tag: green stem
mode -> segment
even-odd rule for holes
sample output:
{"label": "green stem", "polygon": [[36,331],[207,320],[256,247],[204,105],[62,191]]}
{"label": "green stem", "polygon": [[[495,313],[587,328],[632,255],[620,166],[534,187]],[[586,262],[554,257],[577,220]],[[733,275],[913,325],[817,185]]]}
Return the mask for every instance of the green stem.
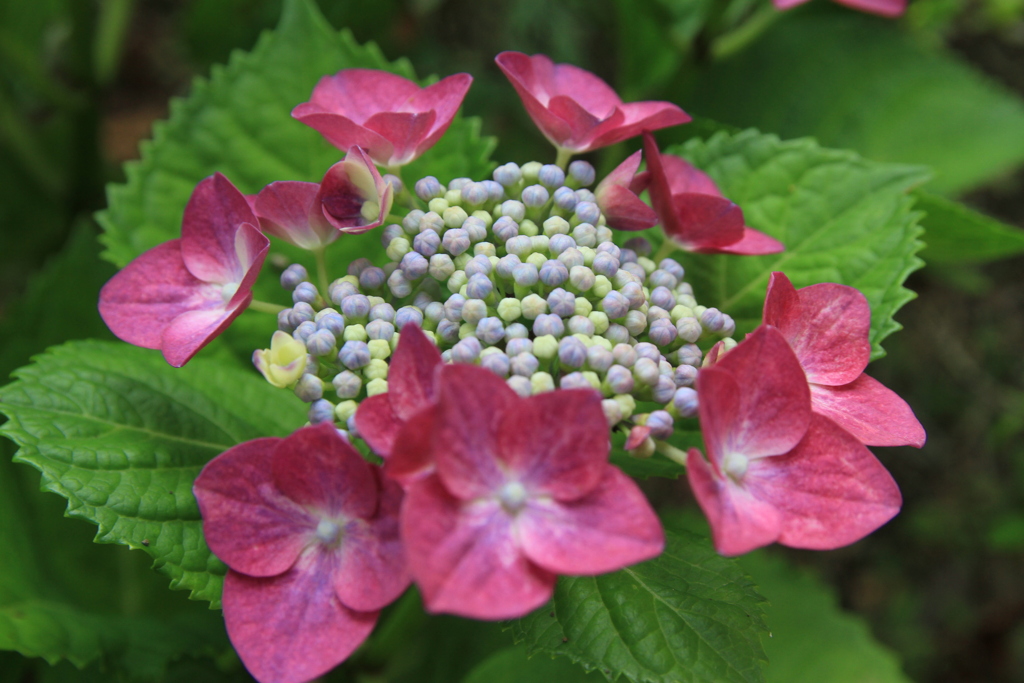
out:
{"label": "green stem", "polygon": [[656,441],[656,450],[660,453],[674,462],[684,467],[687,465],[687,453],[684,451],[675,447],[668,443],[663,441]]}
{"label": "green stem", "polygon": [[723,34],[715,38],[710,48],[710,53],[714,61],[722,60],[740,51],[756,40],[767,28],[771,26],[782,13],[769,2],[765,2],[750,18],[734,30]]}
{"label": "green stem", "polygon": [[325,248],[323,246],[313,250],[316,262],[318,282],[320,288],[321,296],[327,297],[329,287],[329,283],[325,259]]}
{"label": "green stem", "polygon": [[102,86],[108,85],[116,75],[126,35],[130,22],[134,0],[101,0],[93,48],[93,69],[95,81]]}
{"label": "green stem", "polygon": [[666,236],[664,241],[656,253],[653,255],[652,259],[657,265],[662,260],[671,256],[678,248],[671,238]]}
{"label": "green stem", "polygon": [[286,308],[285,306],[257,300],[253,299],[247,308],[260,312],[273,314],[275,315]]}
{"label": "green stem", "polygon": [[567,167],[569,161],[573,155],[573,151],[562,148],[557,148],[556,165],[565,170]]}
{"label": "green stem", "polygon": [[391,213],[385,218],[384,222],[385,224],[396,223],[401,225],[405,217],[395,214]]}

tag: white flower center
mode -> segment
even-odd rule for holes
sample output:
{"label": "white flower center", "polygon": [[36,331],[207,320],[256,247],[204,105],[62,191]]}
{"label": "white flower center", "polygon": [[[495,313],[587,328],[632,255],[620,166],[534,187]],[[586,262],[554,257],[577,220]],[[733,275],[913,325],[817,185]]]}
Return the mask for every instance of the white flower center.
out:
{"label": "white flower center", "polygon": [[326,545],[336,545],[340,539],[342,531],[341,527],[336,523],[328,519],[321,519],[317,526],[315,534],[318,541]]}
{"label": "white flower center", "polygon": [[516,514],[525,506],[527,499],[527,492],[524,486],[518,481],[513,481],[502,486],[498,493],[498,499],[505,511],[511,514]]}
{"label": "white flower center", "polygon": [[237,292],[239,285],[238,283],[228,283],[221,286],[221,295],[224,302],[228,302],[234,295]]}
{"label": "white flower center", "polygon": [[739,483],[747,471],[749,464],[749,458],[741,454],[735,453],[728,453],[724,459],[722,467],[725,472],[730,478]]}

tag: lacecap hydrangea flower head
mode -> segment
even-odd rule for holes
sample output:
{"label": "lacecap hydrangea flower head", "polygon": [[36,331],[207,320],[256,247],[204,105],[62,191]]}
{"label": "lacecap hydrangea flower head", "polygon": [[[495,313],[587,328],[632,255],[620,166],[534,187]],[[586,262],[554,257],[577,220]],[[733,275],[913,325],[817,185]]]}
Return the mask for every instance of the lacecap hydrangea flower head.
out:
{"label": "lacecap hydrangea flower head", "polygon": [[[369,635],[380,611],[414,581],[427,610],[486,620],[522,617],[551,598],[557,575],[598,575],[653,558],[665,547],[661,524],[638,485],[608,461],[613,437],[621,435],[630,456],[647,457],[656,451],[684,467],[719,551],[732,556],[774,542],[805,548],[833,548],[856,541],[895,515],[901,502],[897,486],[866,445],[923,444],[924,434],[906,403],[865,374],[871,314],[861,293],[844,285],[816,284],[797,290],[781,272],[771,276],[762,326],[740,342],[730,313],[704,305],[686,279],[686,253],[760,255],[782,252],[786,245],[746,225],[742,209],[687,160],[660,151],[650,131],[690,120],[678,106],[663,102],[625,103],[595,74],[539,56],[505,52],[496,59],[540,130],[555,146],[556,163],[503,163],[488,178],[400,179],[401,167],[427,153],[448,128],[472,80],[462,73],[425,88],[391,74],[356,68],[325,77],[292,114],[345,153],[316,183],[283,178],[247,198],[220,174],[201,181],[185,211],[181,237],[142,254],[106,285],[99,309],[115,334],[132,343],[162,350],[171,364],[182,365],[248,307],[276,314],[268,348],[254,350],[253,363],[269,382],[308,403],[308,423],[289,436],[244,442],[212,460],[194,483],[207,543],[229,569],[222,602],[229,635],[248,670],[263,683],[311,681],[348,657]],[[316,273],[295,262],[279,275],[289,306],[253,300],[252,289],[270,246],[270,237],[313,252]],[[342,274],[325,270],[324,250],[344,247],[351,233],[377,231],[387,254],[379,263],[356,257]],[[642,146],[600,182],[591,164],[570,157],[643,135]],[[677,420],[699,419],[706,449],[683,452],[669,444]],[[657,255],[646,237],[622,238],[661,224]]]}

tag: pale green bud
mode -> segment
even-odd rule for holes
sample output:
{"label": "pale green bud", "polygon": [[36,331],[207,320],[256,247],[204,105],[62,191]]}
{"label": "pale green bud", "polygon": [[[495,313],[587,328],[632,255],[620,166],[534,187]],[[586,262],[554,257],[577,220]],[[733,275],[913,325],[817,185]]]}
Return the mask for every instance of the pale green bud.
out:
{"label": "pale green bud", "polygon": [[448,254],[435,254],[430,259],[429,273],[432,278],[438,281],[447,280],[456,270],[454,263]]}
{"label": "pale green bud", "polygon": [[654,261],[644,256],[640,256],[637,260],[638,265],[639,265],[643,268],[647,275],[649,275],[655,271],[657,267]]}
{"label": "pale green bud", "polygon": [[537,225],[531,220],[525,219],[519,223],[519,230],[518,234],[530,237],[539,235],[540,231]]}
{"label": "pale green bud", "polygon": [[533,345],[533,355],[542,360],[551,360],[558,354],[559,341],[552,335],[544,335],[535,339]]}
{"label": "pale green bud", "polygon": [[620,394],[613,397],[613,398],[619,405],[622,415],[622,419],[627,419],[632,416],[636,409],[636,402],[633,396],[629,394]]}
{"label": "pale green bud", "polygon": [[389,365],[384,360],[380,359],[372,359],[362,370],[364,377],[369,380],[378,379],[387,379]]}
{"label": "pale green bud", "polygon": [[592,339],[594,345],[604,348],[609,351],[613,350],[613,345],[611,341],[601,336],[593,336]]}
{"label": "pale green bud", "polygon": [[441,213],[446,227],[451,228],[457,228],[461,226],[468,217],[467,213],[462,207],[456,206],[450,206]]}
{"label": "pale green bud", "polygon": [[499,304],[497,310],[499,316],[506,322],[513,322],[522,316],[522,304],[519,299],[509,298],[504,298]]}
{"label": "pale green bud", "polygon": [[444,200],[448,203],[449,206],[461,203],[462,197],[461,190],[447,190],[444,196]]}
{"label": "pale green bud", "polygon": [[466,266],[471,260],[473,256],[467,252],[463,252],[454,258],[453,262],[458,270],[464,270]]}
{"label": "pale green bud", "polygon": [[[496,254],[496,248],[494,244],[487,242],[481,242],[474,245],[474,255],[483,255],[494,259],[495,263],[498,260]],[[492,263],[492,269],[496,264]]]}
{"label": "pale green bud", "polygon": [[463,270],[457,270],[452,273],[447,282],[448,289],[452,292],[460,292],[460,290],[468,284],[468,278]]}
{"label": "pale green bud", "polygon": [[393,261],[400,261],[408,253],[413,250],[410,241],[404,237],[395,237],[389,244],[386,250],[387,257]]}
{"label": "pale green bud", "polygon": [[593,304],[585,297],[580,296],[575,298],[575,306],[574,315],[579,315],[587,317],[593,312]]}
{"label": "pale green bud", "polygon": [[459,330],[459,336],[460,340],[465,339],[471,337],[475,337],[476,329],[476,325],[472,323],[465,322],[460,325]]}
{"label": "pale green bud", "polygon": [[531,247],[534,252],[545,252],[548,250],[550,241],[547,235],[539,235],[531,237]]}
{"label": "pale green bud", "polygon": [[294,383],[302,376],[307,364],[307,354],[305,345],[285,332],[278,330],[272,336],[270,349],[258,350],[253,354],[253,361],[257,368],[272,385],[279,388],[284,388]]}
{"label": "pale green bud", "polygon": [[594,325],[595,329],[595,334],[600,335],[604,334],[607,330],[610,324],[609,318],[604,312],[598,311],[593,311],[587,316]]}
{"label": "pale green bud", "polygon": [[622,413],[622,409],[618,401],[611,399],[604,399],[602,402],[602,409],[610,427],[613,427],[617,424],[622,421],[623,417]]}
{"label": "pale green bud", "polygon": [[547,255],[535,252],[526,257],[525,262],[533,265],[539,270],[548,260]]}
{"label": "pale green bud", "polygon": [[530,320],[534,320],[540,315],[546,313],[547,309],[547,301],[543,298],[536,294],[531,294],[522,299],[521,308],[522,316]]}
{"label": "pale green bud", "polygon": [[601,386],[601,382],[600,378],[596,372],[590,371],[583,371],[582,374],[585,379],[589,382],[594,389],[599,390]]}
{"label": "pale green bud", "polygon": [[378,359],[383,360],[388,358],[391,353],[391,348],[389,340],[379,339],[367,341],[367,345],[370,351],[371,359]]}
{"label": "pale green bud", "polygon": [[602,299],[614,289],[612,282],[605,275],[597,275],[595,278],[595,282],[589,293],[596,297]]}
{"label": "pale green bud", "polygon": [[552,216],[543,222],[544,234],[549,237],[550,237],[556,234],[569,234],[570,230],[570,223],[563,218],[558,216]]}
{"label": "pale green bud", "polygon": [[595,249],[587,246],[579,246],[578,244],[577,248],[584,257],[584,266],[591,267],[594,259],[597,253]]}
{"label": "pale green bud", "polygon": [[676,323],[683,318],[691,318],[695,317],[693,311],[689,306],[677,305],[671,309],[670,316],[673,322]]}
{"label": "pale green bud", "polygon": [[526,184],[535,184],[538,180],[540,171],[543,166],[540,162],[534,161],[523,164],[520,168],[522,177]]}
{"label": "pale green bud", "polygon": [[388,391],[388,382],[382,378],[375,378],[366,383],[367,396],[372,396],[385,393]]}
{"label": "pale green bud", "polygon": [[343,424],[347,422],[350,417],[355,414],[359,404],[353,400],[347,400],[339,403],[334,410],[337,421]]}
{"label": "pale green bud", "polygon": [[487,211],[483,210],[478,210],[473,212],[472,216],[476,217],[483,221],[487,228],[491,227],[494,221],[494,219],[491,213]]}
{"label": "pale green bud", "polygon": [[530,378],[530,382],[533,395],[554,390],[555,388],[555,384],[552,376],[546,372],[537,372]]}
{"label": "pale green bud", "polygon": [[436,214],[441,215],[449,208],[449,202],[442,198],[433,198],[428,204],[428,209]]}
{"label": "pale green bud", "polygon": [[360,324],[353,324],[346,327],[343,334],[343,339],[346,341],[367,341],[368,336],[364,326]]}

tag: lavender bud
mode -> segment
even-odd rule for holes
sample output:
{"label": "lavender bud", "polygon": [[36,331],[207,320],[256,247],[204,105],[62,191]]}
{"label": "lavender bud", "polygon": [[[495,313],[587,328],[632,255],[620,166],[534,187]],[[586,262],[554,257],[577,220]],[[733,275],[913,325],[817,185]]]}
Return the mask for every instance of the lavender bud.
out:
{"label": "lavender bud", "polygon": [[489,278],[485,275],[478,273],[471,276],[467,284],[467,288],[466,292],[468,297],[473,300],[478,300],[485,299],[493,292],[493,284]]}
{"label": "lavender bud", "polygon": [[510,371],[510,359],[505,353],[501,352],[489,353],[481,357],[480,362],[481,367],[490,370],[500,377],[507,378]]}
{"label": "lavender bud", "polygon": [[369,318],[371,321],[378,320],[383,320],[387,322],[393,322],[395,315],[395,311],[392,305],[388,303],[380,303],[371,307],[369,314]]}
{"label": "lavender bud", "polygon": [[293,333],[293,337],[305,343],[317,330],[316,324],[312,321],[304,321],[296,327]]}
{"label": "lavender bud", "polygon": [[470,182],[461,188],[462,200],[472,206],[479,206],[483,204],[488,200],[489,196],[488,188],[481,183],[475,182]]}
{"label": "lavender bud", "polygon": [[576,369],[581,368],[587,360],[587,348],[578,338],[570,336],[559,340],[558,353],[559,361],[564,367]]}
{"label": "lavender bud", "polygon": [[289,322],[293,328],[297,328],[301,323],[314,320],[315,316],[315,312],[311,305],[305,302],[301,302],[294,305],[289,316]]}
{"label": "lavender bud", "polygon": [[555,287],[564,284],[568,279],[569,274],[568,269],[564,264],[557,260],[552,260],[548,259],[541,267],[539,273],[540,282],[548,286]]}
{"label": "lavender bud", "polygon": [[596,198],[593,192],[589,190],[584,188],[576,189],[576,196],[580,202],[589,202],[596,203]]}
{"label": "lavender bud", "polygon": [[521,397],[526,398],[532,394],[532,386],[530,381],[527,377],[518,375],[513,375],[506,380],[507,385]]}
{"label": "lavender bud", "polygon": [[696,379],[698,373],[698,369],[691,365],[680,365],[674,369],[673,380],[677,387],[688,387],[693,385]]}
{"label": "lavender bud", "polygon": [[576,244],[575,240],[571,237],[569,235],[556,233],[550,237],[548,245],[548,251],[553,256],[557,256],[569,248],[574,248]]}
{"label": "lavender bud", "polygon": [[382,230],[381,239],[383,246],[388,247],[394,239],[403,237],[405,233],[401,225],[395,224],[390,224]]}
{"label": "lavender bud", "polygon": [[492,270],[492,266],[488,257],[480,255],[476,255],[466,265],[464,269],[465,275],[471,279],[473,275],[480,274],[486,276],[490,274]]}
{"label": "lavender bud", "polygon": [[652,397],[655,402],[662,404],[667,404],[671,402],[676,390],[676,386],[672,378],[661,374],[652,390]]}
{"label": "lavender bud", "polygon": [[423,314],[425,319],[430,321],[435,324],[445,318],[444,304],[434,300],[423,308]]}
{"label": "lavender bud", "polygon": [[658,268],[668,272],[675,276],[678,281],[682,281],[685,273],[683,266],[679,264],[676,260],[669,258],[665,258],[658,264]]}
{"label": "lavender bud", "polygon": [[614,394],[628,394],[634,389],[635,383],[633,375],[630,370],[619,365],[612,365],[608,370],[606,374],[605,379],[609,387]]}
{"label": "lavender bud", "polygon": [[521,196],[522,202],[526,207],[541,207],[548,202],[550,196],[547,188],[541,185],[530,185],[524,189]]}
{"label": "lavender bud", "polygon": [[399,298],[409,296],[412,292],[412,283],[404,274],[402,270],[395,270],[388,278],[387,284],[389,289],[393,295]]}
{"label": "lavender bud", "polygon": [[460,177],[452,180],[448,185],[448,191],[452,191],[454,190],[461,191],[464,187],[473,182],[472,179],[465,177]]}
{"label": "lavender bud", "polygon": [[485,302],[479,299],[471,298],[466,300],[462,308],[462,320],[472,325],[476,325],[487,316],[487,307]]}
{"label": "lavender bud", "polygon": [[366,331],[367,335],[370,340],[379,340],[390,341],[394,335],[395,329],[392,323],[382,319],[370,321],[366,326]]}
{"label": "lavender bud", "polygon": [[517,223],[521,223],[525,217],[525,205],[521,202],[509,199],[503,202],[500,207],[500,211],[501,215],[509,217]]}
{"label": "lavender bud", "polygon": [[560,381],[560,389],[591,389],[593,388],[591,384],[581,372],[573,372],[563,376]]}
{"label": "lavender bud", "polygon": [[[415,253],[424,257],[428,258],[436,254],[441,244],[442,240],[440,235],[432,230],[428,230],[416,235],[413,240],[413,248]],[[404,263],[405,258],[409,257],[409,254],[402,258]],[[423,277],[421,275],[416,277]]]}
{"label": "lavender bud", "polygon": [[468,250],[470,246],[470,241],[469,236],[466,230],[459,228],[447,230],[444,234],[442,240],[442,244],[447,251],[454,256],[456,256]]}
{"label": "lavender bud", "polygon": [[608,253],[602,252],[598,252],[595,257],[592,263],[592,268],[595,273],[603,275],[610,278],[615,276],[619,269],[620,265],[618,259]]}
{"label": "lavender bud", "polygon": [[677,278],[669,272],[661,269],[657,269],[650,274],[647,279],[648,286],[653,288],[660,287],[665,287],[671,290],[677,286],[678,282]]}
{"label": "lavender bud", "polygon": [[519,257],[514,254],[509,254],[499,259],[499,260],[495,270],[498,276],[503,279],[512,279],[513,277],[514,269],[522,263]]}
{"label": "lavender bud", "polygon": [[592,201],[581,201],[576,204],[574,211],[580,223],[596,224],[600,217],[600,209],[596,203]]}
{"label": "lavender bud", "polygon": [[685,317],[679,319],[676,323],[677,332],[679,337],[687,342],[694,342],[699,339],[703,331],[700,323],[695,317]]}
{"label": "lavender bud", "polygon": [[426,176],[415,183],[414,189],[415,193],[422,201],[427,202],[431,199],[444,196],[445,189],[438,180],[438,179],[432,176]]}
{"label": "lavender bud", "polygon": [[599,305],[600,309],[607,314],[610,319],[618,319],[624,317],[629,310],[630,303],[628,298],[618,291],[613,291],[608,293],[602,300]]}
{"label": "lavender bud", "polygon": [[642,267],[638,263],[632,262],[625,262],[621,264],[619,274],[626,273],[635,278],[637,282],[642,282],[646,277],[646,273]]}
{"label": "lavender bud", "polygon": [[561,186],[565,180],[565,173],[559,166],[551,164],[543,165],[538,174],[538,179],[541,184],[551,188],[555,188]]}
{"label": "lavender bud", "polygon": [[521,353],[532,353],[533,348],[533,344],[532,340],[522,337],[509,338],[506,344],[506,352],[511,358]]}
{"label": "lavender bud", "polygon": [[471,243],[476,243],[485,239],[488,233],[487,224],[480,218],[476,216],[470,216],[462,223],[461,227],[466,231]]}
{"label": "lavender bud", "polygon": [[488,192],[488,200],[492,202],[500,202],[504,196],[504,187],[499,183],[493,180],[485,180],[480,182]]}
{"label": "lavender bud", "polygon": [[277,312],[277,321],[278,329],[290,333],[293,331],[295,326],[291,323],[290,319],[293,309],[287,308]]}
{"label": "lavender bud", "polygon": [[519,166],[512,161],[495,169],[492,175],[494,181],[505,187],[509,187],[519,182],[522,176]]}
{"label": "lavender bud", "polygon": [[698,410],[698,397],[697,393],[694,389],[687,387],[683,387],[676,390],[673,399],[673,406],[681,417],[691,417],[697,414]]}
{"label": "lavender bud", "polygon": [[506,243],[519,234],[519,226],[513,219],[507,216],[502,216],[495,221],[492,227],[492,232],[501,243]]}
{"label": "lavender bud", "polygon": [[595,333],[595,325],[588,317],[580,315],[574,315],[569,320],[567,326],[570,334],[581,334],[592,337]]}
{"label": "lavender bud", "polygon": [[633,347],[636,354],[637,358],[647,358],[657,363],[661,358],[661,352],[655,345],[647,342],[642,342],[637,344]]}
{"label": "lavender bud", "polygon": [[440,234],[444,228],[444,219],[437,213],[432,211],[426,213],[421,219],[419,225],[420,234],[430,232],[434,232]]}
{"label": "lavender bud", "polygon": [[546,335],[551,335],[555,337],[561,337],[565,332],[563,320],[558,315],[552,314],[541,314],[536,317],[533,326],[534,335],[538,337]]}
{"label": "lavender bud", "polygon": [[573,315],[575,311],[575,296],[561,288],[556,288],[548,295],[547,300],[549,311],[553,314],[563,318],[567,318]]}
{"label": "lavender bud", "polygon": [[340,305],[340,303],[345,297],[359,293],[358,289],[351,282],[341,279],[337,279],[329,285],[328,292],[330,300],[336,305]]}
{"label": "lavender bud", "polygon": [[596,228],[592,225],[588,223],[581,223],[573,229],[572,235],[578,246],[585,247],[595,247],[597,244],[597,235]]}
{"label": "lavender bud", "polygon": [[529,331],[527,327],[521,323],[512,323],[505,328],[505,336],[506,340],[519,339],[529,339]]}
{"label": "lavender bud", "polygon": [[303,401],[309,403],[322,398],[323,394],[323,383],[321,379],[315,375],[305,374],[298,380],[294,389],[294,393]]}
{"label": "lavender bud", "polygon": [[695,368],[700,366],[702,359],[702,353],[699,347],[694,344],[686,344],[677,351],[677,356],[678,362],[682,365],[694,366]]}
{"label": "lavender bud", "polygon": [[649,328],[648,335],[655,344],[661,347],[668,346],[674,342],[677,336],[677,331],[675,326],[670,319],[663,318],[654,321]]}
{"label": "lavender bud", "polygon": [[315,356],[328,356],[333,350],[336,343],[336,339],[333,333],[326,329],[319,329],[310,335],[305,341],[308,352]]}
{"label": "lavender bud", "polygon": [[663,286],[657,286],[651,293],[650,299],[651,303],[669,312],[676,304],[676,299],[670,290]]}
{"label": "lavender bud", "polygon": [[294,303],[305,302],[311,304],[315,303],[319,295],[317,288],[312,283],[306,282],[301,282],[297,284],[292,293],[292,298]]}
{"label": "lavender bud", "polygon": [[645,425],[651,429],[651,437],[658,440],[664,440],[668,438],[672,435],[673,427],[673,418],[667,411],[661,410],[656,410],[649,414]]}
{"label": "lavender bud", "polygon": [[594,181],[596,177],[596,173],[594,167],[589,163],[583,160],[578,160],[571,162],[568,168],[570,177],[579,185],[583,187],[591,185]]}
{"label": "lavender bud", "polygon": [[381,288],[385,282],[386,278],[384,270],[380,268],[371,266],[362,270],[358,276],[360,285],[365,290],[375,290]]}
{"label": "lavender bud", "polygon": [[505,330],[500,318],[496,317],[486,317],[477,322],[476,335],[484,344],[493,345],[498,343],[503,339]]}
{"label": "lavender bud", "polygon": [[642,357],[638,358],[632,369],[634,378],[638,381],[652,387],[656,385],[660,376],[658,364],[650,359]]}
{"label": "lavender bud", "polygon": [[351,399],[357,397],[362,387],[362,379],[357,375],[349,370],[345,370],[336,375],[332,380],[332,384],[339,397],[345,399]]}
{"label": "lavender bud", "polygon": [[329,401],[325,399],[320,399],[313,402],[310,407],[308,413],[308,418],[311,424],[317,424],[330,422],[334,422],[334,405]]}
{"label": "lavender bud", "polygon": [[361,294],[355,294],[349,296],[342,300],[341,305],[341,311],[347,321],[361,320],[367,318],[370,308],[369,298]]}
{"label": "lavender bud", "polygon": [[593,370],[599,373],[605,373],[614,363],[614,357],[612,352],[601,346],[596,344],[587,349],[587,365]]}
{"label": "lavender bud", "polygon": [[613,322],[602,335],[605,339],[614,344],[625,343],[630,342],[630,333],[624,326]]}
{"label": "lavender bud", "polygon": [[415,235],[420,232],[420,223],[425,213],[421,210],[416,209],[412,210],[403,218],[402,223],[403,228],[408,235]]}
{"label": "lavender bud", "polygon": [[455,344],[451,350],[452,352],[451,357],[453,362],[460,363],[472,363],[476,361],[480,354],[482,347],[479,341],[476,338],[468,337]]}
{"label": "lavender bud", "polygon": [[628,282],[618,291],[627,298],[629,302],[630,309],[638,309],[646,303],[646,298],[644,294],[643,289],[640,285],[634,282]]}
{"label": "lavender bud", "polygon": [[556,189],[553,195],[553,203],[559,208],[565,211],[572,211],[575,207],[579,200],[577,198],[574,191],[571,188],[562,186]]}
{"label": "lavender bud", "polygon": [[444,304],[445,314],[446,319],[453,322],[462,322],[462,312],[466,299],[461,294],[452,294]]}
{"label": "lavender bud", "polygon": [[[418,308],[410,306],[403,306],[396,312],[393,322],[396,329],[400,330],[406,325],[411,323],[419,327],[423,327],[424,315]],[[437,303],[443,312],[443,306],[437,302],[430,303]]]}
{"label": "lavender bud", "polygon": [[448,319],[441,319],[437,324],[436,333],[440,340],[447,344],[456,343],[459,339],[459,323]]}
{"label": "lavender bud", "polygon": [[282,273],[280,277],[280,283],[282,287],[288,290],[293,290],[301,283],[308,280],[308,273],[303,265],[295,263],[288,266]]}
{"label": "lavender bud", "polygon": [[342,347],[338,354],[338,359],[347,369],[354,370],[364,367],[369,364],[371,357],[369,348],[366,342],[358,341],[347,341]]}
{"label": "lavender bud", "polygon": [[707,308],[700,316],[700,322],[702,326],[712,333],[716,333],[721,332],[725,324],[725,317],[719,309],[715,308]]}
{"label": "lavender bud", "polygon": [[539,360],[531,353],[524,352],[511,357],[510,362],[510,370],[512,374],[529,378],[539,369]]}
{"label": "lavender bud", "polygon": [[624,343],[619,343],[614,346],[612,351],[614,362],[627,368],[631,368],[639,357],[634,346]]}

